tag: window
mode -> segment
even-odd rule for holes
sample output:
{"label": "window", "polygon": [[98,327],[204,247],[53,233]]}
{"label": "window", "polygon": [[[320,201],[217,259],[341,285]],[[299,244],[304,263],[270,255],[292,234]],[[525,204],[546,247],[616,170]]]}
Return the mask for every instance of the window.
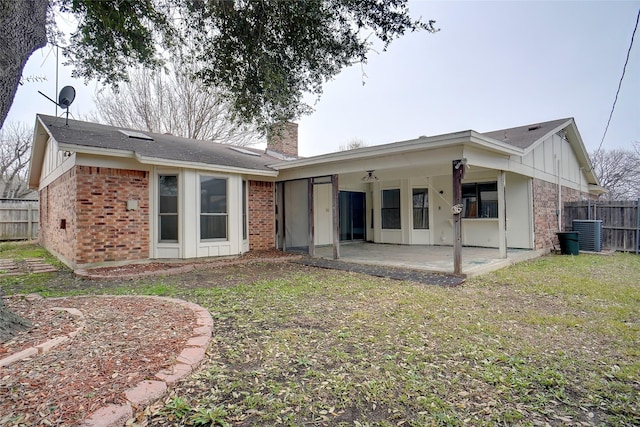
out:
{"label": "window", "polygon": [[160,175],[158,183],[159,205],[159,242],[178,242],[178,175]]}
{"label": "window", "polygon": [[468,218],[498,218],[498,194],[496,181],[489,183],[484,183],[462,184],[463,213],[463,217]]}
{"label": "window", "polygon": [[428,193],[428,189],[424,188],[413,188],[413,229],[429,229],[429,210]]}
{"label": "window", "polygon": [[242,183],[242,224],[243,236],[243,240],[247,240],[247,181],[243,180]]}
{"label": "window", "polygon": [[388,190],[382,190],[382,204],[381,209],[382,225],[382,229],[401,229],[400,210],[400,189],[390,189]]}
{"label": "window", "polygon": [[204,176],[200,176],[200,237],[202,240],[211,239],[227,239],[227,180],[223,179]]}

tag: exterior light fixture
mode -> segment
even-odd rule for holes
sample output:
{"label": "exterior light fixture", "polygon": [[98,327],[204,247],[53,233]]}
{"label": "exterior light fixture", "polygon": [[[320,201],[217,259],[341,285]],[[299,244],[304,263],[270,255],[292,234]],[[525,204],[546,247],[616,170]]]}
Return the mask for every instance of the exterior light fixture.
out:
{"label": "exterior light fixture", "polygon": [[368,172],[367,170],[367,175],[365,175],[362,179],[363,182],[376,182],[379,180],[377,176],[373,175],[374,171],[375,170],[369,170]]}

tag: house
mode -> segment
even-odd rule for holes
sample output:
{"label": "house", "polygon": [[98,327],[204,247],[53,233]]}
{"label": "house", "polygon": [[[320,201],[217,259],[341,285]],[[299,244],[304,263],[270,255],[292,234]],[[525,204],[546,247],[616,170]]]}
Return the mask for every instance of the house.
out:
{"label": "house", "polygon": [[556,233],[561,227],[563,202],[595,197],[603,191],[591,169],[589,159],[574,120],[570,118],[486,133],[471,130],[304,158],[297,158],[297,125],[291,124],[269,141],[267,150],[247,149],[72,120],[66,125],[63,119],[38,114],[28,184],[40,191],[40,243],[72,267],[165,258],[194,258],[242,254],[248,250],[301,248],[313,254],[316,246],[332,245],[338,257],[340,242],[361,241],[407,245],[454,245],[457,224],[462,245],[495,248],[505,257],[507,248],[519,248],[542,252],[550,250]]}
{"label": "house", "polygon": [[277,172],[268,165],[292,158],[287,144],[289,132],[285,129],[267,151],[248,149],[187,139],[165,134],[156,134],[73,120],[67,121],[51,116],[37,115],[28,179],[30,187],[40,192],[40,243],[71,267],[164,258],[192,258],[234,255],[253,250],[272,248],[275,234],[273,193]]}

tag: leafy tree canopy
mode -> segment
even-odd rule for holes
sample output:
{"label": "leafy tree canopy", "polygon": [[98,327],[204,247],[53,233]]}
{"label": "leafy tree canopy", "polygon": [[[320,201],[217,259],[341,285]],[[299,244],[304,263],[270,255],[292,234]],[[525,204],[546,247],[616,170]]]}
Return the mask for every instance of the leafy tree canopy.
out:
{"label": "leafy tree canopy", "polygon": [[335,76],[345,67],[357,62],[366,62],[374,37],[382,41],[384,50],[395,39],[407,32],[422,30],[435,32],[434,21],[416,20],[410,17],[406,0],[101,0],[51,0],[54,6],[77,17],[78,27],[65,51],[77,77],[96,78],[111,85],[127,79],[126,69],[138,63],[154,69],[161,65],[163,55],[171,50],[181,50],[186,60],[195,65],[196,75],[206,84],[223,89],[238,118],[247,122],[254,122],[263,128],[275,122],[297,118],[311,109],[302,101],[305,92],[321,96],[323,83]]}

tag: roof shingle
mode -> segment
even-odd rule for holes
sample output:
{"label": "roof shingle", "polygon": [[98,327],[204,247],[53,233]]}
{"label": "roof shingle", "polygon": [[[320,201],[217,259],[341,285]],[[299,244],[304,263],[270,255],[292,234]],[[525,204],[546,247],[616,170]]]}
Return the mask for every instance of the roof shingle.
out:
{"label": "roof shingle", "polygon": [[[269,165],[283,160],[265,154],[263,150],[244,148],[258,155],[246,154],[232,148],[232,146],[208,141],[200,141],[167,134],[160,134],[121,128],[100,124],[75,120],[68,120],[69,125],[65,125],[65,120],[57,117],[39,114],[38,117],[56,141],[62,143],[85,147],[135,153],[140,156],[158,159],[198,163],[245,169],[251,169],[263,171],[272,171]],[[142,133],[153,139],[147,140],[128,136],[120,130]]]}
{"label": "roof shingle", "polygon": [[572,119],[569,118],[565,118],[551,121],[505,129],[482,133],[482,135],[486,136],[522,149],[528,148],[537,141],[548,133],[552,131],[559,126]]}

